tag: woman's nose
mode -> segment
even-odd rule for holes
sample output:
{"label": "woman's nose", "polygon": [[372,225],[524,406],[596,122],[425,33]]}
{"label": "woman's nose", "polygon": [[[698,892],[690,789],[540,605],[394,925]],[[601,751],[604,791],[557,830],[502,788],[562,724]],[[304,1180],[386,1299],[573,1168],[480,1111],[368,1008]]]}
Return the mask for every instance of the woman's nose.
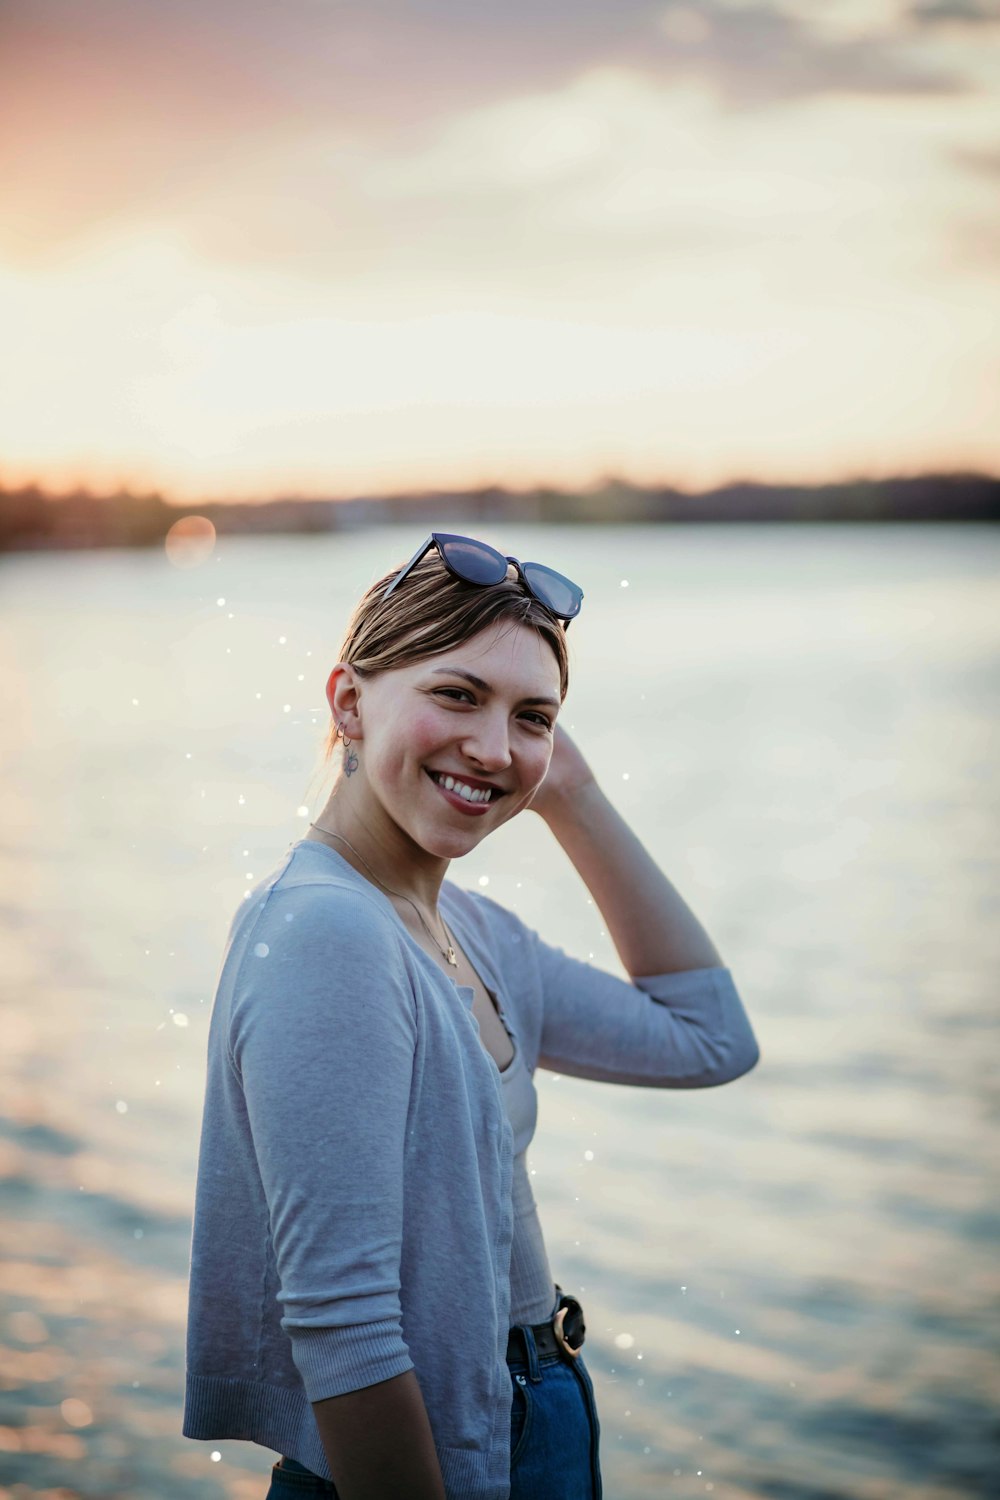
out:
{"label": "woman's nose", "polygon": [[496,770],[505,769],[511,762],[508,726],[506,716],[484,716],[465,737],[463,745],[466,754],[481,766]]}

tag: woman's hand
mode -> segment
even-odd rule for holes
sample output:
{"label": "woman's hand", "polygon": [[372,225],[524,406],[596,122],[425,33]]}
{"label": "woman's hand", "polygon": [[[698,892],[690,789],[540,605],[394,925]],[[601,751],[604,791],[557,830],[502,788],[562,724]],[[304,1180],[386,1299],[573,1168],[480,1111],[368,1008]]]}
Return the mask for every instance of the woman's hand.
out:
{"label": "woman's hand", "polygon": [[562,725],[556,722],[553,751],[547,774],[527,806],[546,820],[573,799],[579,797],[586,789],[596,785],[595,777],[583,755]]}

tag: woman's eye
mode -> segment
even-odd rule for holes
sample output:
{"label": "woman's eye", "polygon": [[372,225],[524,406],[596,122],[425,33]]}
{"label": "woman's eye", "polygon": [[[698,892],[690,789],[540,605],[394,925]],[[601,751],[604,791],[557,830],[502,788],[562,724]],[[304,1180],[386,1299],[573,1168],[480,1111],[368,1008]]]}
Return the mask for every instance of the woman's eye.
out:
{"label": "woman's eye", "polygon": [[[444,687],[433,690],[436,696],[441,695],[448,697],[453,701],[459,701],[468,700],[474,702],[473,694],[466,689]],[[552,723],[545,715],[533,712],[529,712],[521,716],[546,731],[551,731],[553,727]]]}

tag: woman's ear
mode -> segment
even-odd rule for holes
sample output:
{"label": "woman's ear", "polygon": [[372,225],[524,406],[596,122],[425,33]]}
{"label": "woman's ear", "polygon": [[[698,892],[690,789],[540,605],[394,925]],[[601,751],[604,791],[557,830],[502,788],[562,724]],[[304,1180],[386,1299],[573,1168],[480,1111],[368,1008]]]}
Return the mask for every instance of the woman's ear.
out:
{"label": "woman's ear", "polygon": [[326,686],[326,695],[335,724],[343,724],[350,739],[360,738],[360,723],[357,710],[360,693],[360,684],[350,663],[338,662],[331,671]]}

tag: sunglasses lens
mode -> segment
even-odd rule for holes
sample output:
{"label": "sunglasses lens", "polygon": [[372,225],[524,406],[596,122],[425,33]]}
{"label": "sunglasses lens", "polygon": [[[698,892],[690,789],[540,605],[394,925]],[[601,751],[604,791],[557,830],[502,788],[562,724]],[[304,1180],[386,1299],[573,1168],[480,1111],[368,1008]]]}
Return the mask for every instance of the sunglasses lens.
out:
{"label": "sunglasses lens", "polygon": [[537,563],[522,564],[524,576],[535,594],[548,608],[561,617],[573,618],[579,611],[583,595],[579,586],[557,572]]}
{"label": "sunglasses lens", "polygon": [[486,544],[473,539],[456,536],[438,538],[438,549],[451,568],[465,581],[481,585],[498,584],[507,574],[507,562],[501,554]]}

